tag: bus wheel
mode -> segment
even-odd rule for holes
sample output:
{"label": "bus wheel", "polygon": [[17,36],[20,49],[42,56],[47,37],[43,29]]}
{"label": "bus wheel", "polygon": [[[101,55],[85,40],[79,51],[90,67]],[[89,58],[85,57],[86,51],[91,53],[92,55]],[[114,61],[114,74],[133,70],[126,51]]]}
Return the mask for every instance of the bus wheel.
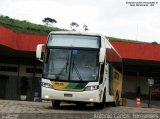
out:
{"label": "bus wheel", "polygon": [[104,103],[103,102],[101,103],[94,103],[95,108],[99,109],[103,109],[104,107]]}
{"label": "bus wheel", "polygon": [[60,101],[56,100],[52,100],[52,105],[53,109],[55,109],[59,108],[60,104]]}
{"label": "bus wheel", "polygon": [[86,104],[87,103],[83,103],[80,102],[76,103],[76,106],[79,108],[85,108]]}
{"label": "bus wheel", "polygon": [[115,100],[115,105],[113,106],[119,106],[120,104],[119,98],[119,94],[117,92]]}
{"label": "bus wheel", "polygon": [[119,100],[119,96],[117,92],[115,99],[115,101],[114,102],[110,102],[109,101],[108,106],[114,107],[119,106],[120,102]]}
{"label": "bus wheel", "polygon": [[103,109],[105,105],[105,92],[103,95],[103,101],[100,103],[94,103],[94,106],[99,109]]}
{"label": "bus wheel", "polygon": [[111,102],[105,102],[105,106],[108,107],[113,106],[113,103]]}

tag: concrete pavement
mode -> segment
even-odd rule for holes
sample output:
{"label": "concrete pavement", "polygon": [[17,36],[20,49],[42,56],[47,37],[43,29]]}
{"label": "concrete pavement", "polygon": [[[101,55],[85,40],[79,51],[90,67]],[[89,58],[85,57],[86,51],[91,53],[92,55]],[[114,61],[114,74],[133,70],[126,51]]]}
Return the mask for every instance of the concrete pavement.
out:
{"label": "concrete pavement", "polygon": [[[87,119],[98,118],[102,118],[101,116],[112,115],[113,117],[113,114],[124,114],[128,115],[138,113],[150,114],[151,113],[155,114],[156,117],[158,113],[159,115],[158,117],[160,118],[160,107],[156,106],[149,108],[143,107],[145,108],[136,108],[132,106],[126,107],[107,107],[103,109],[96,109],[92,106],[88,106],[82,109],[77,108],[75,105],[71,104],[62,104],[60,108],[58,109],[52,109],[51,103],[50,101],[36,102],[18,101],[4,100],[0,100],[0,119],[53,119]],[[132,103],[134,102],[132,100],[127,100],[128,102],[126,103],[129,103],[129,101]],[[131,118],[133,117],[129,117],[127,118]]]}

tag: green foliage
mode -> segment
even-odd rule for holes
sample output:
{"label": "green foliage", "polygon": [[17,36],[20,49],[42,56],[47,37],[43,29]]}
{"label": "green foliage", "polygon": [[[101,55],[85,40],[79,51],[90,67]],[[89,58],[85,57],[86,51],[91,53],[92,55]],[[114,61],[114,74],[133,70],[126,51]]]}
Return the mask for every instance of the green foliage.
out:
{"label": "green foliage", "polygon": [[[33,34],[44,35],[48,35],[49,32],[54,31],[69,31],[65,29],[61,29],[56,27],[50,27],[43,25],[34,24],[29,22],[25,20],[22,21],[13,19],[7,16],[2,16],[1,14],[0,19],[0,25],[3,25],[11,29],[16,32],[20,33]],[[107,39],[109,39],[109,41],[114,41],[125,42],[140,43],[147,43],[149,42],[145,42],[133,40],[124,39],[112,37],[106,36]],[[79,27],[79,24],[75,23],[77,22],[73,22],[70,24],[71,28],[75,27]],[[153,42],[153,44],[157,44],[157,42]]]}
{"label": "green foliage", "polygon": [[84,24],[83,27],[85,31],[85,32],[89,30],[87,25]]}
{"label": "green foliage", "polygon": [[53,31],[65,31],[65,29],[61,29],[56,27],[48,27],[43,25],[39,25],[37,24],[31,23],[25,20],[23,21],[13,19],[7,16],[0,16],[0,25],[3,25],[11,29],[16,32],[21,33],[33,34],[46,35],[50,32]]}
{"label": "green foliage", "polygon": [[149,43],[147,42],[139,41],[135,40],[131,40],[118,38],[106,36],[107,39],[109,39],[109,41],[116,41],[121,42],[125,42],[138,43]]}
{"label": "green foliage", "polygon": [[45,18],[41,21],[47,25],[49,25],[49,23],[54,24],[52,23],[56,23],[58,22],[54,19],[47,17]]}
{"label": "green foliage", "polygon": [[70,26],[74,32],[75,30],[76,32],[76,28],[79,27],[79,24],[75,22],[71,22]]}

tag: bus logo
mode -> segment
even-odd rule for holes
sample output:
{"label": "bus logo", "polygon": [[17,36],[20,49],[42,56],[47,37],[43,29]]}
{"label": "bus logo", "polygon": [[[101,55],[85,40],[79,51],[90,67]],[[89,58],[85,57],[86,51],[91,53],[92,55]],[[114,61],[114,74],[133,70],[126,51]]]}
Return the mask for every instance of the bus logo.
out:
{"label": "bus logo", "polygon": [[55,82],[55,85],[59,86],[63,86],[64,84],[65,83]]}

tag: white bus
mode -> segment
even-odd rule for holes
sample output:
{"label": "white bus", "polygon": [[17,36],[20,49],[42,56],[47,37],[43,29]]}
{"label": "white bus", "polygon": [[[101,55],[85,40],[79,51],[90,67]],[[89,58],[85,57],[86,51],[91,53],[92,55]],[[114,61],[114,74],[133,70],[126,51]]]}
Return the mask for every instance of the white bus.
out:
{"label": "white bus", "polygon": [[[116,105],[119,101],[121,96],[122,84],[122,76],[121,63],[121,59],[118,54],[106,38],[100,35],[96,34],[86,33],[71,31],[61,32],[53,32],[49,33],[47,43],[45,44],[38,44],[36,54],[37,59],[43,61],[42,82],[41,90],[42,90],[41,98],[44,100],[51,100],[54,108],[59,107],[61,102],[70,102],[75,103],[78,105],[84,105],[88,103],[94,103],[95,106],[100,107],[104,107],[105,104],[111,103]],[[42,52],[44,52],[43,59],[42,56]],[[43,46],[45,47],[45,51],[43,50]]]}

